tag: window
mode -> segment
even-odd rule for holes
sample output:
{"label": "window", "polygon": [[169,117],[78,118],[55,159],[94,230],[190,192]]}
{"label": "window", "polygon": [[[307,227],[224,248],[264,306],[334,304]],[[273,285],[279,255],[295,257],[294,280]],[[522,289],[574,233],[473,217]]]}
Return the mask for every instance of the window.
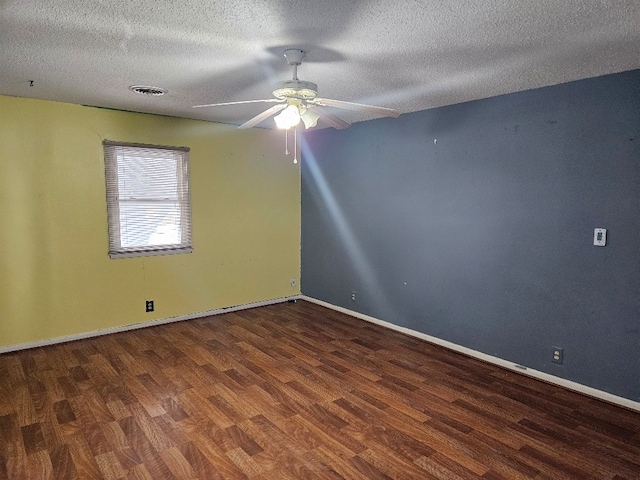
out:
{"label": "window", "polygon": [[189,185],[189,148],[131,144],[103,141],[104,148],[109,242],[109,257],[114,258],[181,253],[188,253],[192,251],[191,234],[191,219]]}

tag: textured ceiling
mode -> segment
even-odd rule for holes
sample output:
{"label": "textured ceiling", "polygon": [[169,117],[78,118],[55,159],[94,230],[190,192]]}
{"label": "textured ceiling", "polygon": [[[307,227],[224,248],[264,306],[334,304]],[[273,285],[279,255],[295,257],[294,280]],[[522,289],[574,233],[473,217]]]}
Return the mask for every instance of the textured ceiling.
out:
{"label": "textured ceiling", "polygon": [[[270,98],[273,82],[289,79],[292,73],[281,55],[285,48],[296,47],[308,50],[307,58],[299,70],[299,78],[317,83],[321,97],[392,107],[403,113],[612,73],[640,68],[640,0],[456,0],[452,1],[332,0],[300,1],[271,0],[0,0],[0,94],[51,100],[239,124],[264,110],[268,104],[192,109],[193,105],[228,101]],[[132,85],[161,86],[169,91],[162,97],[142,96],[127,89]],[[350,122],[370,119],[369,115],[341,110],[338,115]],[[266,121],[259,126],[270,127],[274,122]]]}

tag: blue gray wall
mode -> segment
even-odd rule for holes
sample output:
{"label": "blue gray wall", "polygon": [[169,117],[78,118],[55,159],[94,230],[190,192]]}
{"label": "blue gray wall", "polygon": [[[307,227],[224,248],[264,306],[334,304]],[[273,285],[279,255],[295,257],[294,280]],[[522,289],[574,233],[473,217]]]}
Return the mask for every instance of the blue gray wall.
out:
{"label": "blue gray wall", "polygon": [[[382,319],[438,338],[639,402],[640,398],[640,73],[634,71],[419,112],[357,124],[344,131],[329,129],[304,134],[302,166],[302,291],[305,295]],[[608,228],[607,247],[593,246],[593,228]],[[550,363],[552,346],[564,347],[564,365]]]}

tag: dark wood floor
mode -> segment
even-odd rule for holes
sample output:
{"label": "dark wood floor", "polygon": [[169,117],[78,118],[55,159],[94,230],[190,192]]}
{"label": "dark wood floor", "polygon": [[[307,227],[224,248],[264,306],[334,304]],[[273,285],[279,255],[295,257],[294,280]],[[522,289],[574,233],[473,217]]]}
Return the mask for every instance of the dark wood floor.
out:
{"label": "dark wood floor", "polygon": [[416,339],[304,302],[271,306],[52,346],[0,355],[0,479],[44,478],[61,479],[121,478],[144,479],[199,478],[204,479],[398,479],[519,478],[640,479],[640,414],[564,390],[460,355]]}

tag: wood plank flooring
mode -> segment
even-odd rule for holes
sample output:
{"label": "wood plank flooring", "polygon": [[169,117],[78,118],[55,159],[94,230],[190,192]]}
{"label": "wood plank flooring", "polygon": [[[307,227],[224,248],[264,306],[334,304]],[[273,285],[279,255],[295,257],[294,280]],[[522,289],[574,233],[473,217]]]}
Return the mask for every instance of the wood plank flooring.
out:
{"label": "wood plank flooring", "polygon": [[624,479],[640,479],[640,414],[519,375],[366,322],[305,302],[282,304],[0,355],[0,479],[317,479]]}

